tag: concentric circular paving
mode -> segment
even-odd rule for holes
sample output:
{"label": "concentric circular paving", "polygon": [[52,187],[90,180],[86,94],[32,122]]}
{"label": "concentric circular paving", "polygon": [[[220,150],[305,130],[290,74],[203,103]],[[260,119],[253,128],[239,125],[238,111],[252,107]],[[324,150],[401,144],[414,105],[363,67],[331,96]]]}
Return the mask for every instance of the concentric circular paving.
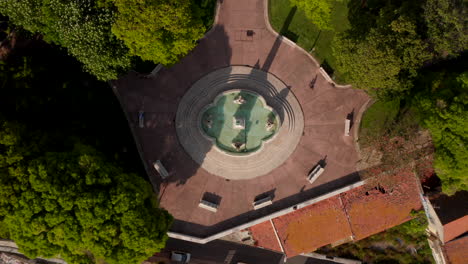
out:
{"label": "concentric circular paving", "polygon": [[[180,142],[189,155],[208,172],[231,180],[254,178],[268,173],[282,164],[293,152],[302,136],[304,125],[302,110],[296,98],[283,82],[273,75],[254,68],[243,66],[232,66],[214,71],[203,77],[194,84],[183,97],[178,107],[176,119],[176,130]],[[203,130],[204,114],[208,108],[212,107],[217,98],[231,90],[249,92],[260,96],[278,117],[278,122],[273,136],[264,142],[253,152],[243,153],[243,155],[223,150],[217,146],[213,138],[207,135]]]}

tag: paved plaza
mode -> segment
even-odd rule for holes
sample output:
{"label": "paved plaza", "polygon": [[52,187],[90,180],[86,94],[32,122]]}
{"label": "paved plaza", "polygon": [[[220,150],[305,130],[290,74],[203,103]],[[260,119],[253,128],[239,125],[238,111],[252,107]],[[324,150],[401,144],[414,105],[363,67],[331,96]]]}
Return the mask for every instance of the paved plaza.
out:
{"label": "paved plaza", "polygon": [[[260,70],[244,66],[231,66],[214,71],[197,81],[184,96],[179,105],[176,120],[176,128],[179,141],[191,157],[206,170],[212,174],[232,180],[248,179],[267,174],[285,162],[295,149],[302,136],[304,125],[302,110],[300,104],[284,83],[277,78]],[[200,130],[201,116],[207,107],[221,94],[235,88],[241,88],[256,93],[278,114],[281,124],[277,133],[271,139],[264,142],[259,150],[243,155],[237,155],[223,151]],[[199,150],[208,150],[202,152]]]}
{"label": "paved plaza", "polygon": [[[170,231],[201,237],[205,237],[347,185],[359,180],[355,165],[359,158],[355,148],[355,138],[363,107],[369,99],[365,93],[347,86],[336,85],[323,75],[317,62],[302,49],[273,31],[268,21],[267,0],[220,0],[213,29],[207,33],[194,50],[174,66],[160,70],[156,75],[146,76],[133,72],[114,82],[115,91],[127,116],[143,161],[151,181],[158,193],[161,207],[166,209],[176,218]],[[294,98],[298,102],[294,112],[301,118],[295,123],[297,136],[284,137],[289,143],[283,142],[282,137],[275,138],[269,143],[273,146],[270,154],[280,153],[283,160],[265,172],[251,177],[235,179],[219,176],[211,169],[202,168],[215,146],[211,144],[199,144],[195,158],[185,146],[192,139],[180,137],[177,128],[181,103],[184,97],[198,81],[221,69],[231,69],[236,66],[242,66],[264,75],[272,75],[284,85],[277,96]],[[263,194],[273,197],[273,204],[258,210],[253,210],[252,201]],[[219,207],[216,213],[198,207],[200,200],[207,195],[218,202]],[[326,169],[313,184],[308,183],[307,176],[311,169],[319,163]],[[151,164],[159,159],[170,174],[164,181]],[[352,119],[350,136],[344,135],[346,117]],[[138,114],[142,110],[145,114],[144,127],[139,126]],[[279,112],[278,108],[263,95],[268,104]],[[205,92],[211,93],[208,85]],[[214,96],[207,101],[213,102]],[[269,161],[259,161],[263,164]]]}

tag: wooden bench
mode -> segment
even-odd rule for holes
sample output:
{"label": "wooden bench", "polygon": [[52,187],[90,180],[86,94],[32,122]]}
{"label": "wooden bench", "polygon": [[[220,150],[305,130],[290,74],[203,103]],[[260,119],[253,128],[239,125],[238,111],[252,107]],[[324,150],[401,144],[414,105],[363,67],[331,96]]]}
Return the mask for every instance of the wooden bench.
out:
{"label": "wooden bench", "polygon": [[256,210],[267,206],[272,204],[272,197],[270,196],[268,196],[266,197],[253,202],[254,211],[255,210]]}
{"label": "wooden bench", "polygon": [[160,175],[162,179],[168,178],[169,174],[165,168],[160,161],[161,160],[158,160],[152,164],[155,169]]}
{"label": "wooden bench", "polygon": [[219,206],[219,205],[216,204],[202,199],[199,204],[198,206],[202,208],[213,212],[217,212],[217,210]]}
{"label": "wooden bench", "polygon": [[345,122],[345,136],[349,136],[350,130],[350,125],[351,121],[350,119],[346,119]]}
{"label": "wooden bench", "polygon": [[324,168],[319,164],[309,173],[308,177],[308,181],[312,184],[324,171]]}

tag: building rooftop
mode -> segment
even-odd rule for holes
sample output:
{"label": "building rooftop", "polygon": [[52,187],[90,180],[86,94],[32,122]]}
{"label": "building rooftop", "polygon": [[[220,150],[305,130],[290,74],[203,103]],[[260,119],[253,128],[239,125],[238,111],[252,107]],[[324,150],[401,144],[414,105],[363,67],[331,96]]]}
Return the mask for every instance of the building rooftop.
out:
{"label": "building rooftop", "polygon": [[355,240],[359,240],[393,227],[411,219],[411,210],[417,210],[421,208],[420,193],[416,177],[411,168],[405,168],[391,175],[380,175],[366,185],[349,191],[341,195],[344,205],[346,211],[350,220],[352,230]]}
{"label": "building rooftop", "polygon": [[465,215],[465,216],[455,220],[448,223],[443,226],[444,232],[444,242],[447,242],[456,238],[468,232],[468,215]]}
{"label": "building rooftop", "polygon": [[293,256],[310,252],[318,248],[337,241],[349,239],[352,235],[345,211],[344,212],[340,194],[338,195],[283,216],[272,220],[276,228],[279,237],[284,246],[284,249],[287,256]]}
{"label": "building rooftop", "polygon": [[253,237],[259,245],[269,245],[263,242],[274,238],[276,232],[288,257],[295,256],[302,253],[312,252],[318,248],[330,244],[339,244],[354,240],[359,240],[393,227],[411,219],[411,211],[421,209],[420,192],[416,177],[410,168],[406,168],[391,175],[380,175],[361,186],[306,207],[289,214],[272,219],[276,230],[259,229],[255,226],[250,228]]}
{"label": "building rooftop", "polygon": [[276,251],[281,252],[282,250],[280,246],[278,238],[275,236],[271,236],[271,234],[274,234],[274,230],[271,221],[266,221],[264,222],[251,227],[250,229],[253,234],[255,234],[256,244],[256,246],[269,249]]}
{"label": "building rooftop", "polygon": [[462,237],[445,244],[445,246],[444,246],[447,259],[449,264],[463,264],[467,263],[468,257],[468,235],[466,235]]}

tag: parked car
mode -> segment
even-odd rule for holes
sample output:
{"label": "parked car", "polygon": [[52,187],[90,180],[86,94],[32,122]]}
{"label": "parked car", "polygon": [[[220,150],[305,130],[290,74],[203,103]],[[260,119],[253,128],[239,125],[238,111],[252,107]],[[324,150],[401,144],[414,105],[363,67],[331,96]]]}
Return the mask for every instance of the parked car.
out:
{"label": "parked car", "polygon": [[174,261],[181,263],[189,263],[191,255],[190,253],[176,251],[172,251],[171,254],[171,260]]}

